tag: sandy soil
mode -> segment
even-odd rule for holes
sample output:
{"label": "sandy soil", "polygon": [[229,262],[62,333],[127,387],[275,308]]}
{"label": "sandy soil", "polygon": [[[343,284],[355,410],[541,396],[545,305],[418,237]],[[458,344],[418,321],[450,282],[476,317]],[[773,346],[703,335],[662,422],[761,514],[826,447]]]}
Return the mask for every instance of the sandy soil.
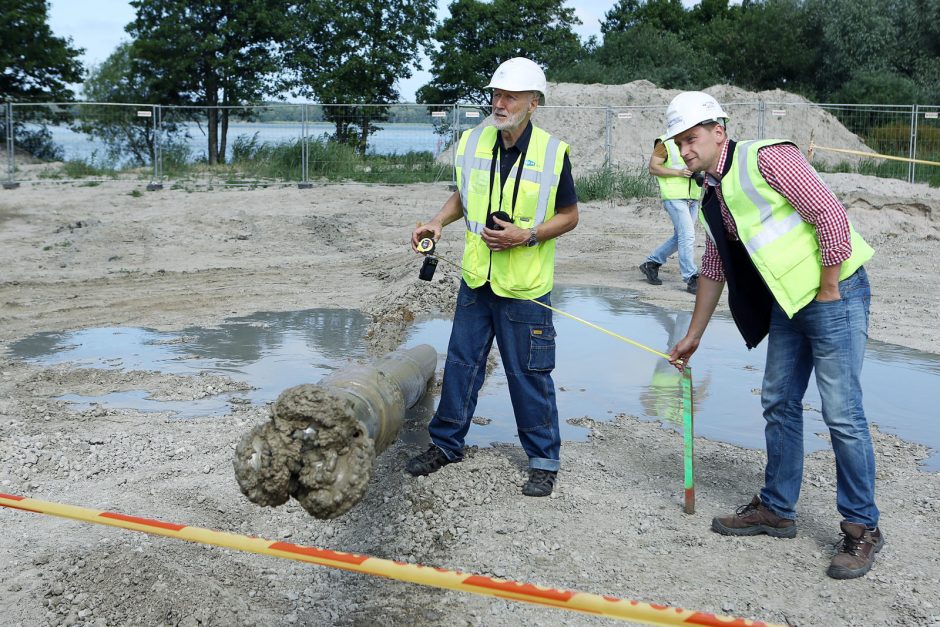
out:
{"label": "sandy soil", "polygon": [[[296,504],[262,510],[240,495],[231,462],[239,435],[268,418],[266,407],[235,405],[227,416],[189,419],[99,407],[78,412],[53,398],[64,393],[100,394],[116,390],[147,389],[157,398],[192,399],[244,387],[223,377],[94,370],[76,366],[36,367],[0,355],[0,491],[269,538],[712,612],[801,625],[940,625],[940,474],[917,469],[927,450],[876,431],[879,497],[887,543],[869,576],[839,583],[824,576],[838,533],[832,455],[826,451],[808,456],[800,512],[801,533],[796,540],[721,537],[708,530],[710,518],[747,500],[762,482],[763,452],[698,440],[698,512],[687,516],[681,509],[681,439],[677,433],[626,415],[579,419],[593,434],[587,442],[564,444],[559,487],[551,499],[521,498],[525,459],[518,446],[472,450],[467,460],[427,478],[411,479],[400,469],[417,447],[398,443],[381,455],[367,496],[353,511],[331,522],[313,519]],[[432,285],[416,281],[419,262],[405,244],[414,222],[432,216],[449,193],[446,185],[364,186],[133,193],[140,183],[120,182],[91,187],[45,184],[0,192],[0,348],[34,333],[110,325],[144,326],[165,330],[217,324],[231,316],[322,307],[358,308],[374,314],[376,323],[364,341],[376,354],[390,350],[413,315],[452,304],[455,274],[443,268]],[[602,624],[603,619],[381,579],[54,518],[1,509],[0,623],[12,625],[453,624]],[[933,262],[940,253],[940,191],[852,175],[829,175],[826,179],[848,206],[855,226],[878,250],[868,267],[874,288],[870,337],[940,354],[940,296]],[[635,266],[672,229],[656,198],[623,203],[586,203],[580,226],[559,244],[557,283],[633,289],[646,301],[672,308],[692,307],[673,262],[663,268],[664,286],[647,286]],[[463,240],[456,225],[446,231],[440,252],[456,259]]]}

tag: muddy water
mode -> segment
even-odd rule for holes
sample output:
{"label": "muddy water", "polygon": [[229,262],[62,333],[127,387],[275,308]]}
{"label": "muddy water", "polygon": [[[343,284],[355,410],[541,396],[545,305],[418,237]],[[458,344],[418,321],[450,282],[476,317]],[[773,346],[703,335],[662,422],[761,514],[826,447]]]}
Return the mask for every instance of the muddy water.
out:
{"label": "muddy water", "polygon": [[[585,431],[564,421],[587,415],[601,419],[620,412],[681,426],[678,373],[663,359],[556,314],[557,361],[554,373],[563,439],[578,439]],[[764,438],[760,391],[767,343],[748,352],[729,315],[716,314],[692,363],[696,435],[751,448],[764,448]],[[940,389],[940,356],[873,341],[868,344],[863,375],[864,402],[869,420],[884,431],[930,446],[935,451],[925,462],[926,470],[940,470],[940,421],[936,420],[935,390]],[[622,290],[602,288],[555,287],[552,305],[665,353],[685,333],[691,313],[670,311],[641,302]],[[511,442],[516,440],[505,377],[500,364],[485,383],[475,414],[489,424],[472,426],[467,442],[483,446],[493,442]],[[804,400],[804,444],[806,452],[828,448],[828,442],[817,434],[828,433],[820,413],[821,402],[812,380]],[[450,320],[433,319],[416,322],[407,342],[429,342],[443,355],[450,330]],[[423,434],[413,423],[405,437],[420,442]],[[434,408],[414,410],[429,415]]]}
{"label": "muddy water", "polygon": [[102,328],[63,333],[40,333],[10,344],[9,356],[45,365],[69,362],[86,367],[154,371],[183,375],[204,372],[228,376],[253,386],[253,390],[184,401],[161,401],[150,399],[147,390],[125,391],[94,397],[69,394],[60,398],[82,408],[94,402],[107,406],[131,408],[141,411],[173,411],[181,418],[228,413],[232,402],[251,402],[257,404],[273,402],[282,391],[293,386],[317,381],[350,360],[364,357],[366,353],[362,340],[369,319],[358,311],[339,309],[317,309],[294,312],[263,312],[231,319],[214,328],[191,327],[175,332],[161,332],[150,329],[119,327]]}
{"label": "muddy water", "polygon": [[[250,383],[256,390],[192,401],[166,402],[148,400],[146,391],[126,392],[100,397],[62,397],[79,405],[93,403],[146,410],[176,410],[182,416],[226,413],[233,395],[257,403],[273,402],[286,387],[313,382],[351,360],[366,357],[362,337],[369,321],[361,313],[347,310],[315,310],[283,313],[263,313],[231,320],[213,329],[189,328],[173,334],[141,329],[91,329],[72,333],[36,335],[10,345],[10,356],[42,364],[73,362],[89,367],[155,370],[176,373],[212,372]],[[621,411],[651,420],[679,423],[678,378],[665,360],[558,315],[554,318],[559,340],[555,376],[563,439],[582,439],[586,431],[565,421],[584,416],[603,419]],[[766,346],[747,352],[729,317],[716,314],[692,363],[697,435],[752,448],[763,447],[763,425],[759,396]],[[870,341],[862,378],[868,419],[884,430],[936,450],[924,464],[927,470],[940,470],[940,431],[933,391],[940,388],[940,356]],[[640,302],[624,291],[601,288],[555,287],[555,306],[664,352],[685,332],[689,314],[665,310]],[[504,374],[499,364],[482,389],[468,443],[517,442]],[[418,320],[412,327],[405,344],[429,343],[437,350],[442,368],[450,327],[449,317]],[[825,433],[816,386],[811,382],[805,401],[805,445],[807,452],[829,446],[818,434]],[[428,440],[425,429],[437,399],[425,397],[409,411],[402,439],[422,444]]]}

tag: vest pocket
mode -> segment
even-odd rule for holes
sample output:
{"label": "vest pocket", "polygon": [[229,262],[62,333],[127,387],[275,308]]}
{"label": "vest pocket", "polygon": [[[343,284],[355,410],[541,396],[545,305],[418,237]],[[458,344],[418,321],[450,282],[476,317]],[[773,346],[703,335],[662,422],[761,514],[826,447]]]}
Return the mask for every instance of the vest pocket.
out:
{"label": "vest pocket", "polygon": [[526,291],[536,288],[541,284],[541,271],[542,261],[538,246],[518,246],[508,250],[508,271],[505,276],[506,287],[513,290]]}

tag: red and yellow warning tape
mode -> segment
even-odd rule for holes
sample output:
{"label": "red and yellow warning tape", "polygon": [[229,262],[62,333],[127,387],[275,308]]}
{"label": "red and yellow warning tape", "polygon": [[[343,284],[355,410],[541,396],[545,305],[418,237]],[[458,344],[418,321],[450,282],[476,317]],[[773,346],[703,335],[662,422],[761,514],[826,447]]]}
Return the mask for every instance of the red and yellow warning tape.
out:
{"label": "red and yellow warning tape", "polygon": [[268,540],[117,513],[61,504],[25,497],[0,493],[0,506],[36,513],[51,515],[206,544],[289,559],[429,586],[507,599],[655,625],[686,625],[732,627],[736,626],[775,627],[768,623],[711,614],[570,590],[547,588],[529,584],[438,568],[400,562],[368,556]]}

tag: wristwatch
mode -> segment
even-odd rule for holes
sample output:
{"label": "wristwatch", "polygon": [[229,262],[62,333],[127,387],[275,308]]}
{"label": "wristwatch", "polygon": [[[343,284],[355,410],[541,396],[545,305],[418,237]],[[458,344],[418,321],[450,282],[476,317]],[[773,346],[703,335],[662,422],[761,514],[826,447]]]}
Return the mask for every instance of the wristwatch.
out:
{"label": "wristwatch", "polygon": [[528,247],[536,246],[539,242],[537,236],[537,230],[535,226],[529,229],[530,235],[526,243],[527,248]]}

